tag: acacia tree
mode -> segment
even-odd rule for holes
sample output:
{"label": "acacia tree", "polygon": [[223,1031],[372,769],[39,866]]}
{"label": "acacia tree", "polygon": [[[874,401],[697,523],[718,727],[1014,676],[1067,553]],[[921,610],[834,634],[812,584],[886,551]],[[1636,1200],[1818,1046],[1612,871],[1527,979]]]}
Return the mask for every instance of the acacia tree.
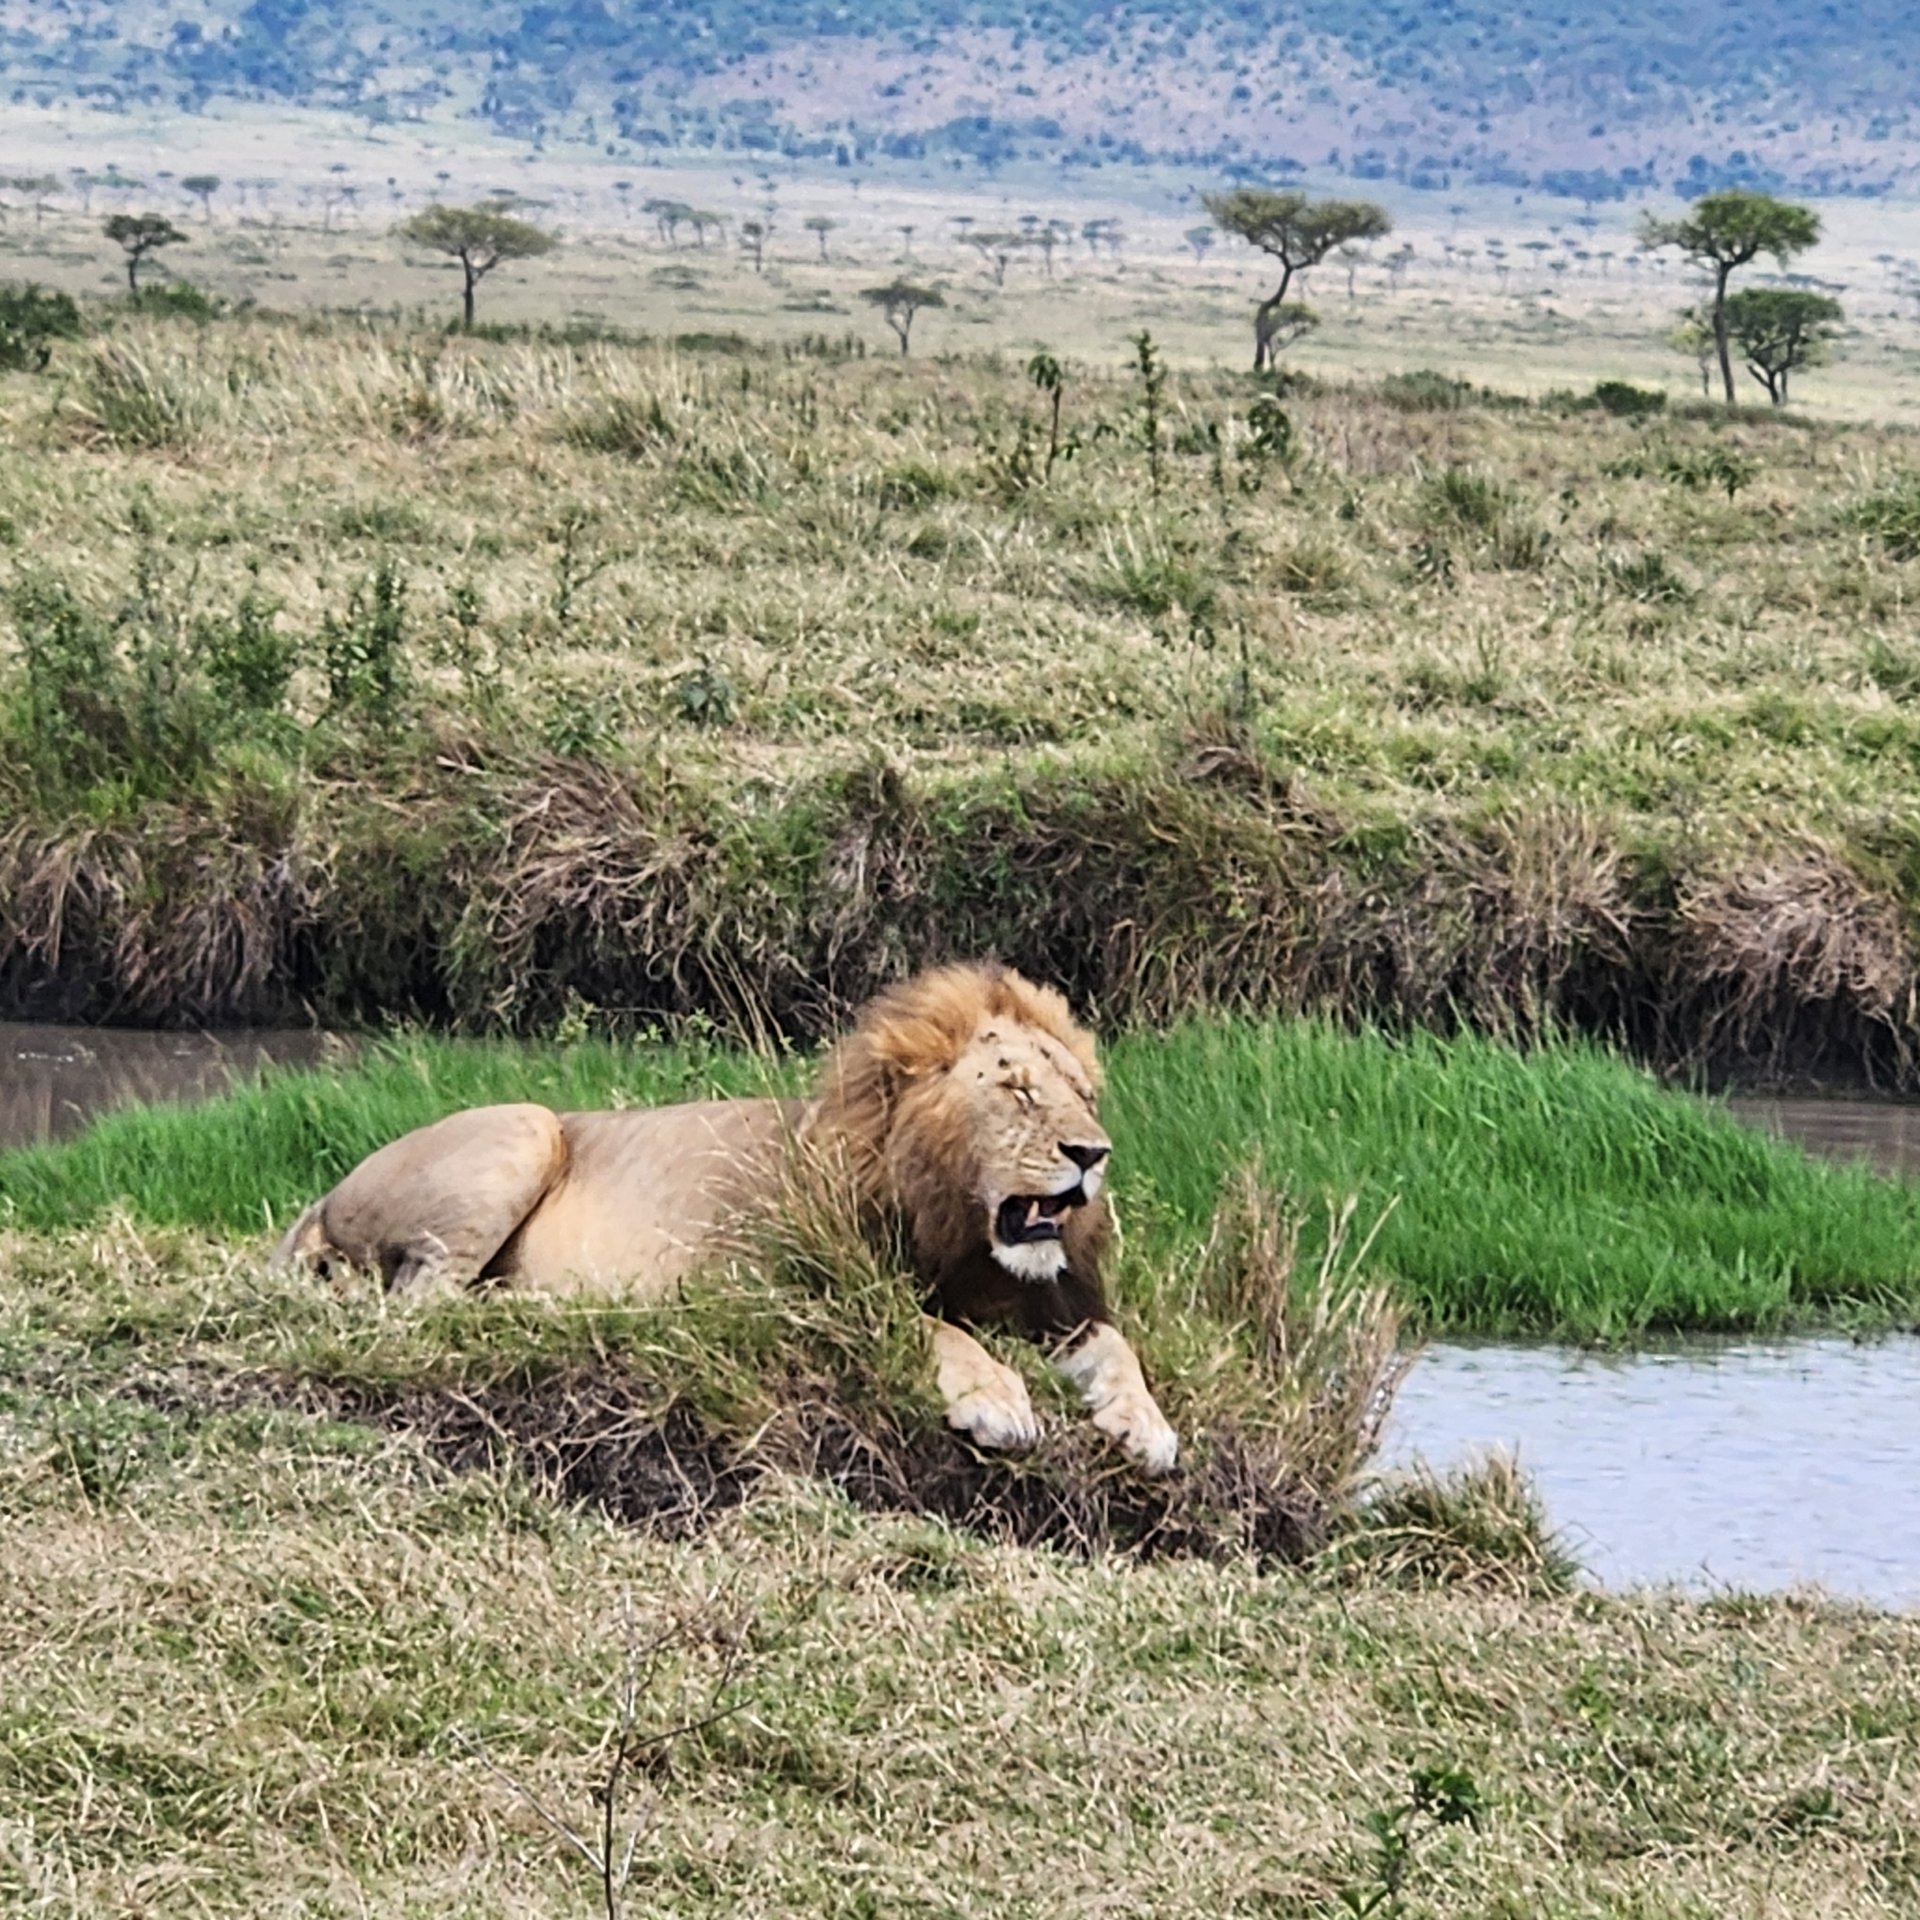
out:
{"label": "acacia tree", "polygon": [[930,308],[943,308],[946,303],[940,289],[897,279],[884,286],[864,289],[858,297],[880,309],[887,323],[899,340],[902,356],[909,354],[911,329],[919,311]]}
{"label": "acacia tree", "polygon": [[992,273],[996,286],[1003,286],[1008,267],[1014,255],[1030,244],[1027,236],[1017,231],[976,232],[966,235],[967,243],[975,248]]}
{"label": "acacia tree", "polygon": [[1731,273],[1766,252],[1780,265],[1818,242],[1822,225],[1810,209],[1750,190],[1738,189],[1707,195],[1694,202],[1688,214],[1675,221],[1644,215],[1638,232],[1641,246],[1650,249],[1676,247],[1693,266],[1711,275],[1713,291],[1709,312],[1727,405],[1735,402],[1728,316],[1728,290]]}
{"label": "acacia tree", "polygon": [[118,213],[108,216],[102,225],[105,236],[126,249],[130,295],[137,297],[139,292],[138,273],[148,256],[165,246],[186,241],[189,237],[162,214],[148,212],[140,214]]}
{"label": "acacia tree", "polygon": [[1726,303],[1726,326],[1754,378],[1765,386],[1775,407],[1787,403],[1789,376],[1802,367],[1822,364],[1828,357],[1829,346],[1844,317],[1839,301],[1820,293],[1788,288],[1751,288],[1733,294]]}
{"label": "acacia tree", "polygon": [[1691,355],[1696,360],[1703,400],[1711,397],[1711,376],[1716,356],[1716,342],[1711,317],[1694,306],[1682,310],[1673,328],[1667,336],[1667,343],[1678,351]]}
{"label": "acacia tree", "polygon": [[50,197],[61,189],[59,177],[51,174],[25,174],[11,177],[6,184],[29,198],[33,208],[36,226],[41,224],[48,209]]}
{"label": "acacia tree", "polygon": [[764,272],[764,249],[770,233],[769,224],[757,219],[748,219],[741,223],[739,229],[739,242],[741,249],[751,257],[756,273]]}
{"label": "acacia tree", "polygon": [[1372,202],[1331,200],[1316,202],[1299,192],[1243,188],[1204,196],[1202,201],[1218,226],[1281,262],[1281,277],[1276,290],[1256,308],[1254,371],[1263,371],[1273,364],[1277,334],[1287,325],[1288,292],[1296,274],[1317,265],[1338,247],[1384,237],[1393,227],[1386,210]]}
{"label": "acacia tree", "polygon": [[840,224],[827,215],[815,215],[807,218],[803,224],[805,229],[815,234],[818,242],[819,258],[824,264],[828,259],[828,237]]}
{"label": "acacia tree", "polygon": [[211,224],[211,197],[218,190],[222,183],[220,176],[208,173],[185,176],[178,183],[182,191],[199,199],[203,207],[203,218]]}
{"label": "acacia tree", "polygon": [[503,263],[542,256],[557,247],[557,237],[506,212],[498,202],[484,202],[470,207],[430,206],[401,223],[395,231],[407,241],[458,260],[463,270],[463,326],[471,331],[475,315],[475,290],[479,281]]}
{"label": "acacia tree", "polygon": [[685,201],[656,197],[652,197],[643,202],[642,211],[654,218],[657,230],[663,242],[671,246],[677,246],[677,232],[680,225],[692,218],[692,208]]}

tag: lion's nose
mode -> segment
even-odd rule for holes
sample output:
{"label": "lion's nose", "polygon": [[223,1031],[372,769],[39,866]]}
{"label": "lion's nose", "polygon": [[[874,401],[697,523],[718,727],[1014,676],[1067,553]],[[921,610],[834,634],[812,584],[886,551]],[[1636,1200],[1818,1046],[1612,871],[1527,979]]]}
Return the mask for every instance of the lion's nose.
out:
{"label": "lion's nose", "polygon": [[1075,1143],[1061,1142],[1059,1151],[1085,1173],[1101,1164],[1110,1154],[1110,1147],[1103,1144]]}

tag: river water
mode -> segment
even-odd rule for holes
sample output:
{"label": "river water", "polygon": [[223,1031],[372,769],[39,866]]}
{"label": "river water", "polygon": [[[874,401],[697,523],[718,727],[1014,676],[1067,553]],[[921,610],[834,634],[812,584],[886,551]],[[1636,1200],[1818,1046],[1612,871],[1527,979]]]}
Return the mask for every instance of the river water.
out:
{"label": "river water", "polygon": [[[1552,1348],[1435,1343],[1409,1373],[1385,1442],[1388,1466],[1424,1459],[1439,1468],[1494,1447],[1513,1450],[1538,1486],[1547,1511],[1594,1578],[1611,1585],[1663,1582],[1759,1589],[1812,1583],[1887,1605],[1920,1607],[1920,1339],[1854,1344],[1824,1339],[1784,1342],[1689,1342],[1629,1355],[1597,1355]],[[205,1097],[270,1062],[298,1065],[327,1057],[339,1043],[313,1032],[159,1033],[0,1024],[0,1147],[71,1135],[98,1113],[133,1102]],[[1737,1098],[1740,1117],[1823,1154],[1870,1159],[1884,1170],[1920,1178],[1920,1107],[1828,1100]]]}
{"label": "river water", "polygon": [[203,1098],[270,1063],[304,1064],[327,1057],[340,1044],[329,1036],[308,1030],[207,1033],[104,1029],[0,1022],[0,1149],[70,1136],[100,1114],[128,1104]]}
{"label": "river water", "polygon": [[1857,1343],[1841,1339],[1687,1342],[1620,1356],[1553,1348],[1435,1343],[1412,1368],[1396,1401],[1384,1449],[1388,1468],[1423,1458],[1442,1467],[1498,1447],[1513,1452],[1538,1489],[1545,1510],[1589,1576],[1608,1586],[1671,1584],[1768,1590],[1808,1583],[1898,1608],[1920,1606],[1920,1338]]}

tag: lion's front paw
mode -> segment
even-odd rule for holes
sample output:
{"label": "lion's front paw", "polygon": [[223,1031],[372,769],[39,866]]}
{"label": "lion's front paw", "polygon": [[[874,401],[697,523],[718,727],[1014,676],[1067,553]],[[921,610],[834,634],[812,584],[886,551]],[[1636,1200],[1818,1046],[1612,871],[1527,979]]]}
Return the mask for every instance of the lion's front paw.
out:
{"label": "lion's front paw", "polygon": [[1093,1413],[1094,1425],[1117,1441],[1132,1460],[1149,1476],[1161,1476],[1171,1471],[1177,1463],[1179,1452],[1178,1436],[1149,1395],[1122,1395]]}
{"label": "lion's front paw", "polygon": [[949,1424],[984,1449],[1006,1450],[1030,1448],[1038,1440],[1038,1425],[1025,1384],[1017,1372],[996,1360],[965,1331],[948,1323],[929,1323],[937,1364],[938,1386],[946,1406]]}
{"label": "lion's front paw", "polygon": [[1026,1450],[1037,1442],[1040,1428],[1024,1383],[1011,1369],[999,1368],[1001,1379],[979,1382],[951,1401],[947,1410],[948,1423],[985,1450]]}

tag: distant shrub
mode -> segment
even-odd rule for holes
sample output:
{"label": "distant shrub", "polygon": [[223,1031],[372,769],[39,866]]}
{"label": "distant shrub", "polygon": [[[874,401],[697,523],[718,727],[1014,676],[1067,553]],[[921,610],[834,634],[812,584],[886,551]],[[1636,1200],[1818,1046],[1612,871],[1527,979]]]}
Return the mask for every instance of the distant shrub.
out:
{"label": "distant shrub", "polygon": [[56,340],[81,338],[85,330],[79,307],[68,294],[44,289],[30,282],[16,286],[0,287],[0,371],[46,367]]}
{"label": "distant shrub", "polygon": [[138,342],[109,340],[96,344],[72,404],[73,416],[89,436],[129,449],[159,450],[183,447],[194,438],[202,424],[203,409],[198,397],[174,369],[164,366]]}
{"label": "distant shrub", "polygon": [[1606,555],[1601,564],[1602,577],[1609,589],[1624,598],[1647,604],[1680,604],[1692,598],[1693,589],[1672,567],[1664,555],[1655,548],[1637,552]]}
{"label": "distant shrub", "polygon": [[0,738],[8,763],[23,770],[47,798],[69,803],[76,794],[98,789],[141,799],[174,794],[209,767],[220,744],[258,734],[265,722],[281,723],[293,659],[293,643],[276,630],[276,606],[250,588],[230,614],[188,614],[168,591],[164,563],[144,558],[134,590],[111,614],[83,599],[55,574],[27,573],[16,580],[4,598],[18,653],[0,691]]}
{"label": "distant shrub", "polygon": [[1275,564],[1275,580],[1284,592],[1306,596],[1318,596],[1336,592],[1348,583],[1349,569],[1345,556],[1338,547],[1324,540],[1305,538],[1297,541],[1280,555]]}
{"label": "distant shrub", "polygon": [[1486,533],[1493,533],[1517,503],[1513,489],[1489,475],[1470,469],[1451,466],[1426,474],[1418,492],[1422,517],[1429,525],[1446,525]]}
{"label": "distant shrub", "polygon": [[1730,501],[1758,475],[1758,464],[1748,456],[1722,443],[1698,447],[1639,447],[1602,465],[1601,472],[1608,478],[1658,478],[1690,490],[1722,489]]}
{"label": "distant shrub", "polygon": [[707,354],[744,357],[757,355],[758,351],[754,343],[738,332],[694,331],[674,335],[671,343],[676,350],[692,354]]}
{"label": "distant shrub", "polygon": [[1692,490],[1723,489],[1730,502],[1757,476],[1759,466],[1751,458],[1726,445],[1716,443],[1708,446],[1682,449],[1669,453],[1659,467],[1660,476],[1670,482]]}
{"label": "distant shrub", "polygon": [[730,724],[734,716],[737,700],[736,691],[730,678],[710,660],[703,657],[695,666],[678,676],[671,687],[671,702],[678,717],[686,724],[703,727],[721,727]]}
{"label": "distant shrub", "polygon": [[142,287],[131,303],[142,313],[157,317],[178,319],[204,325],[219,318],[228,311],[227,303],[185,279],[175,279]]}
{"label": "distant shrub", "polygon": [[1380,396],[1388,405],[1405,412],[1459,411],[1476,403],[1476,390],[1469,382],[1428,369],[1387,375],[1380,383]]}
{"label": "distant shrub", "polygon": [[768,500],[775,490],[775,475],[767,457],[759,451],[740,445],[723,448],[695,448],[682,455],[673,469],[673,491],[680,502],[688,507],[727,512]]}
{"label": "distant shrub", "polygon": [[564,420],[560,435],[566,443],[583,450],[634,458],[645,457],[671,444],[677,436],[659,396],[614,395]]}
{"label": "distant shrub", "polygon": [[1191,618],[1205,619],[1217,598],[1217,585],[1211,575],[1191,557],[1153,535],[1143,540],[1131,528],[1119,539],[1108,537],[1100,565],[1083,577],[1085,593],[1096,602],[1123,607],[1157,620],[1180,608]]}
{"label": "distant shrub", "polygon": [[955,476],[938,467],[922,461],[910,460],[888,468],[873,486],[873,496],[880,506],[896,509],[913,509],[943,498],[956,496],[966,491],[963,483]]}
{"label": "distant shrub", "polygon": [[574,346],[608,345],[631,346],[643,337],[614,323],[587,316],[577,316],[563,322],[510,323],[477,322],[470,330],[461,326],[456,317],[442,331],[499,344],[528,344]]}
{"label": "distant shrub", "polygon": [[344,616],[326,615],[321,631],[330,706],[338,711],[358,711],[377,718],[393,718],[405,687],[406,583],[392,557],[383,554],[368,577],[352,590]]}
{"label": "distant shrub", "polygon": [[1590,397],[1591,405],[1612,416],[1632,420],[1644,419],[1663,412],[1668,404],[1665,391],[1638,387],[1628,382],[1617,380],[1604,380],[1595,384]]}

